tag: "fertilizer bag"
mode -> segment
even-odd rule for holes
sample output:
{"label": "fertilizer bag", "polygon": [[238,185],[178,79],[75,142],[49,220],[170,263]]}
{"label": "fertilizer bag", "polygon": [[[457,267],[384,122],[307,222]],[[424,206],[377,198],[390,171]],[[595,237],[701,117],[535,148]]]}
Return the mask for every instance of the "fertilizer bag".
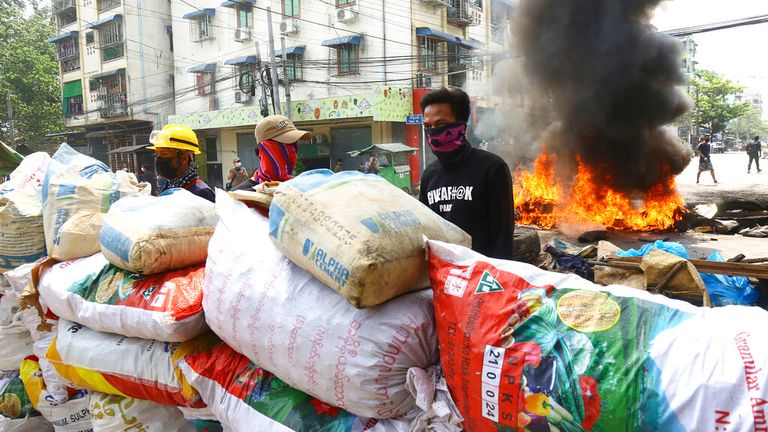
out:
{"label": "fertilizer bag", "polygon": [[0,372],[0,431],[5,432],[42,432],[53,431],[52,425],[35,410],[31,401],[24,388],[19,371],[14,371]]}
{"label": "fertilizer bag", "polygon": [[698,308],[687,303],[623,286],[600,287],[584,280],[543,271],[526,264],[486,258],[461,246],[429,241],[431,275],[443,368],[449,388],[465,420],[464,429],[476,432],[517,430],[540,431],[670,431],[675,432],[711,430],[762,430],[766,428],[768,345],[758,336],[768,324],[768,313],[760,309],[735,306],[720,308]]}
{"label": "fertilizer bag", "polygon": [[39,286],[40,294],[54,313],[60,317],[84,325],[93,330],[168,342],[184,342],[201,334],[207,329],[202,308],[202,287],[205,269],[202,264],[196,266],[161,274],[146,276],[121,269],[109,263],[100,252],[90,257],[55,264],[43,272]]}
{"label": "fertilizer bag", "polygon": [[[428,287],[427,263],[424,259],[423,236],[458,244],[471,246],[471,238],[459,228],[445,220],[415,199],[380,177],[348,171],[335,174],[328,170],[313,170],[282,184],[277,190],[270,208],[270,228],[271,238],[278,249],[299,266],[339,293],[356,307],[371,307],[408,292]],[[461,195],[472,194],[462,189]]]}
{"label": "fertilizer bag", "polygon": [[289,386],[362,417],[389,418],[405,415],[415,407],[414,399],[405,387],[407,371],[411,368],[425,368],[438,362],[431,293],[427,290],[399,297],[375,308],[357,309],[319,281],[287,259],[269,242],[267,220],[221,191],[217,196],[216,206],[220,220],[210,244],[204,285],[203,306],[207,323],[226,343],[258,365],[280,377]]}
{"label": "fertilizer bag", "polygon": [[94,432],[194,432],[195,428],[191,427],[177,408],[158,404],[152,401],[137,399],[97,392],[92,392],[89,396],[89,406]]}
{"label": "fertilizer bag", "polygon": [[43,224],[48,255],[58,260],[64,260],[92,255],[99,251],[99,232],[101,228],[101,219],[113,203],[125,196],[150,193],[147,184],[138,185],[135,176],[122,171],[113,174],[105,164],[75,151],[66,144],[62,144],[53,157],[48,167],[42,186],[42,204]]}
{"label": "fertilizer bag", "polygon": [[120,200],[111,207],[105,218],[105,222],[100,234],[101,251],[112,264],[123,269],[143,274],[156,274],[204,263],[207,256],[207,248],[218,218],[213,203],[198,197],[184,189],[177,189],[171,194],[155,197],[128,197]]}

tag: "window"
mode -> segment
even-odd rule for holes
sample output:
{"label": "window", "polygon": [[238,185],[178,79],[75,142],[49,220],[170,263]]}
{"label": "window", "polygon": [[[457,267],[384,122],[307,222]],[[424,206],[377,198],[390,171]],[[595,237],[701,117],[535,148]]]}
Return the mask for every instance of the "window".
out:
{"label": "window", "polygon": [[119,20],[115,20],[98,28],[99,48],[102,52],[102,61],[106,62],[112,60],[124,57],[124,47],[122,31],[122,22]]}
{"label": "window", "polygon": [[196,83],[197,95],[200,96],[206,95],[212,93],[214,89],[214,73],[196,73],[195,76]]}
{"label": "window", "polygon": [[86,44],[89,45],[94,44],[95,42],[95,33],[92,31],[86,33]]}
{"label": "window", "polygon": [[298,81],[303,79],[302,63],[303,59],[303,55],[291,54],[287,54],[285,59],[286,65],[286,78],[290,81]]}
{"label": "window", "polygon": [[101,12],[118,7],[120,6],[121,2],[120,0],[97,0],[97,8],[98,12]]}
{"label": "window", "polygon": [[191,20],[190,25],[190,37],[193,42],[198,42],[213,38],[213,33],[212,16],[205,14],[203,14]]}
{"label": "window", "polygon": [[359,54],[358,45],[346,44],[336,46],[337,56],[337,65],[338,75],[344,75],[359,74]]}
{"label": "window", "polygon": [[283,15],[287,17],[298,17],[300,12],[300,0],[283,0]]}
{"label": "window", "polygon": [[440,41],[434,38],[422,36],[418,38],[419,48],[419,71],[436,71],[438,68],[438,48]]}
{"label": "window", "polygon": [[248,28],[252,27],[253,23],[253,9],[251,5],[238,4],[237,7],[238,24],[238,28]]}
{"label": "window", "polygon": [[205,138],[206,152],[206,162],[219,162],[218,155],[218,151],[217,136],[208,136]]}
{"label": "window", "polygon": [[337,7],[341,7],[348,6],[356,4],[356,1],[358,0],[336,0],[336,5]]}
{"label": "window", "polygon": [[63,91],[62,110],[65,117],[70,118],[74,116],[83,114],[82,82],[79,80],[67,82],[62,86]]}
{"label": "window", "polygon": [[92,90],[95,82],[98,94],[100,117],[105,118],[118,117],[128,114],[127,103],[127,96],[125,76],[125,69],[120,69],[111,75],[97,78],[91,82],[91,88]]}

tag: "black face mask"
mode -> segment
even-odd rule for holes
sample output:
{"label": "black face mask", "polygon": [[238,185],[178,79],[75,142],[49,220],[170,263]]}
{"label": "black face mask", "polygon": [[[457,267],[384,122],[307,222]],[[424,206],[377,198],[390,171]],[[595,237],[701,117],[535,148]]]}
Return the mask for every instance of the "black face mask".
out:
{"label": "black face mask", "polygon": [[177,166],[176,168],[173,163],[175,157],[155,157],[155,170],[158,175],[164,178],[169,179],[176,177]]}

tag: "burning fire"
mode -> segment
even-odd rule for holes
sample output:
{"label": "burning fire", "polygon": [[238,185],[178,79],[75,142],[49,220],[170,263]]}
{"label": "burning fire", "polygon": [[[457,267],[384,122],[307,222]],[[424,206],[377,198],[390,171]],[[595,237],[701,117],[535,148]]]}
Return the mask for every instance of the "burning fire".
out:
{"label": "burning fire", "polygon": [[514,174],[515,190],[515,207],[518,212],[516,223],[539,226],[547,229],[559,223],[571,223],[575,224],[594,223],[600,224],[610,229],[643,231],[664,230],[673,227],[674,223],[682,218],[684,207],[684,200],[677,194],[674,176],[670,176],[667,182],[655,186],[646,194],[641,207],[632,204],[632,200],[624,194],[603,186],[597,185],[594,181],[594,171],[578,159],[577,175],[571,185],[565,185],[557,179],[555,172],[556,157],[544,148],[535,162],[532,172],[518,167]]}

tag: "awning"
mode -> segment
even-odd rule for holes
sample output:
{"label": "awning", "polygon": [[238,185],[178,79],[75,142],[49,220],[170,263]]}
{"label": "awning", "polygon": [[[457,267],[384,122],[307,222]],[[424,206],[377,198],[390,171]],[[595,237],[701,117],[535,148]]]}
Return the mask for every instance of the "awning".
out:
{"label": "awning", "polygon": [[146,144],[136,145],[123,147],[107,152],[108,154],[131,153],[141,150],[145,148],[151,144],[148,143]]}
{"label": "awning", "polygon": [[[304,45],[298,45],[300,46],[289,47],[285,49],[285,54],[292,55],[304,55],[305,50],[306,46]],[[284,53],[282,49],[276,51],[275,54],[276,57],[282,57]]]}
{"label": "awning", "polygon": [[206,64],[202,64],[191,67],[187,69],[187,73],[215,73],[216,69],[216,63],[210,63]]}
{"label": "awning", "polygon": [[117,74],[125,74],[125,68],[120,68],[122,69],[118,69],[104,72],[93,75],[87,78],[92,79],[96,79],[100,78]]}
{"label": "awning", "polygon": [[406,145],[401,143],[391,143],[387,144],[376,144],[364,149],[347,152],[351,157],[356,157],[362,154],[379,153],[407,153],[405,152],[415,153],[417,149]]}
{"label": "awning", "polygon": [[[242,57],[237,57],[228,59],[223,63],[226,65],[253,64],[257,63],[257,56],[244,56]],[[215,67],[215,63],[214,66]]]}
{"label": "awning", "polygon": [[193,12],[183,15],[183,19],[195,19],[203,15],[215,16],[215,9],[213,8],[206,8],[204,9],[199,9]]}
{"label": "awning", "polygon": [[426,27],[417,27],[416,30],[416,35],[425,37],[429,36],[445,40],[451,43],[460,43],[462,39],[456,36],[443,32]]}
{"label": "awning", "polygon": [[236,1],[225,1],[220,5],[223,7],[234,8],[237,4],[244,5],[252,5],[256,3],[256,1],[254,0],[238,0],[240,1],[234,0]]}
{"label": "awning", "polygon": [[63,96],[64,98],[82,95],[82,80],[77,80],[75,81],[67,82],[63,84],[62,88],[63,92]]}
{"label": "awning", "polygon": [[473,39],[459,39],[459,44],[462,46],[473,49],[483,49],[485,45],[481,42]]}
{"label": "awning", "polygon": [[88,29],[97,28],[114,21],[121,21],[122,19],[122,15],[120,14],[115,14],[113,16],[99,20],[95,22],[89,23],[86,25],[86,29]]}
{"label": "awning", "polygon": [[351,36],[346,36],[332,39],[324,40],[321,45],[328,47],[333,47],[341,45],[360,45],[362,39],[362,35],[353,35]]}
{"label": "awning", "polygon": [[58,41],[64,39],[72,37],[77,37],[78,33],[77,31],[71,31],[66,33],[60,34],[51,38],[47,39],[48,44],[49,43],[53,43]]}

